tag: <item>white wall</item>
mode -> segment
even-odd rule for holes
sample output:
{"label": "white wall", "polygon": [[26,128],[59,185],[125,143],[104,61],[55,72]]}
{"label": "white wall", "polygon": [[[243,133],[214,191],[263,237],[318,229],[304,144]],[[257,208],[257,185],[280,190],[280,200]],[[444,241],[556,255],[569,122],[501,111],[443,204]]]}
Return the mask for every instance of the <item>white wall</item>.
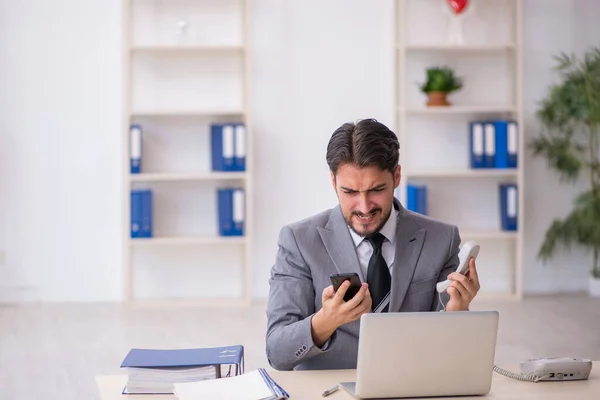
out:
{"label": "white wall", "polygon": [[[120,0],[82,1],[0,0],[0,81],[5,86],[0,93],[0,225],[0,249],[5,251],[5,264],[0,266],[0,300],[119,300],[121,292],[120,157]],[[334,205],[336,199],[330,187],[324,157],[326,143],[332,131],[344,121],[373,116],[385,123],[393,124],[392,60],[393,50],[391,1],[339,0],[325,2],[314,0],[254,0],[254,106],[256,174],[254,276],[255,296],[266,296],[268,274],[275,255],[277,233],[282,225]],[[600,15],[600,6],[596,0],[526,0],[525,77],[526,133],[535,131],[534,108],[552,78],[552,55],[560,51],[579,51],[600,35],[595,16]],[[526,196],[526,290],[533,292],[585,289],[588,258],[563,256],[544,268],[534,257],[549,219],[568,212],[575,188],[557,185],[555,175],[546,170],[542,160],[526,159],[528,190]],[[554,205],[547,204],[547,198],[557,199]]]}
{"label": "white wall", "polygon": [[119,182],[120,82],[120,24],[119,20],[120,0],[80,1],[3,0],[0,4],[0,81],[3,87],[0,91],[1,129],[0,138],[2,178],[1,182],[3,247],[7,261],[0,268],[0,300],[115,300],[120,298],[120,186]]}
{"label": "white wall", "polygon": [[374,117],[386,124],[393,124],[393,88],[389,80],[393,72],[392,2],[379,2],[375,8],[372,2],[361,0],[338,0],[325,2],[317,0],[290,1],[264,0],[256,2],[254,42],[255,46],[254,113],[256,135],[256,188],[255,215],[256,235],[254,284],[257,296],[265,296],[268,292],[268,274],[275,257],[277,236],[282,225],[308,216],[338,204],[331,185],[325,155],[327,143],[334,130],[344,122],[366,117]]}

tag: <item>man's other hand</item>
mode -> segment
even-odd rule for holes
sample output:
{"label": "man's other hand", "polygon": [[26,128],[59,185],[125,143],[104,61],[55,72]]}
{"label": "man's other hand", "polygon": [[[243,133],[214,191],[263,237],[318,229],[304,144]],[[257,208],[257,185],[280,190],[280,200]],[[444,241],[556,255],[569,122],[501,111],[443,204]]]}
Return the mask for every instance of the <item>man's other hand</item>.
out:
{"label": "man's other hand", "polygon": [[335,293],[332,286],[326,287],[322,293],[322,308],[312,317],[312,332],[313,340],[318,347],[324,344],[338,327],[345,324],[359,319],[362,315],[371,311],[372,301],[367,283],[363,283],[360,289],[353,298],[346,302],[343,300],[344,296],[350,285],[350,281],[344,281]]}
{"label": "man's other hand", "polygon": [[471,258],[469,261],[469,270],[466,275],[455,272],[448,275],[448,279],[452,281],[446,292],[450,295],[450,299],[446,307],[446,311],[468,311],[470,304],[477,294],[480,289],[480,285],[476,268],[475,259]]}

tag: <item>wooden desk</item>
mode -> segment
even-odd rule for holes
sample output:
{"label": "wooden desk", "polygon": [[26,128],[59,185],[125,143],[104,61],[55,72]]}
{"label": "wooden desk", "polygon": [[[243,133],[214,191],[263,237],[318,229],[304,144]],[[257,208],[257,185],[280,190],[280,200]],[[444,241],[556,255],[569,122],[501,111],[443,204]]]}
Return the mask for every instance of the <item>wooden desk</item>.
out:
{"label": "wooden desk", "polygon": [[[536,383],[519,381],[505,377],[494,372],[491,391],[487,396],[481,398],[503,399],[544,400],[563,400],[567,399],[588,400],[600,400],[600,362],[595,360],[590,378],[584,381],[556,382],[540,382]],[[323,391],[330,388],[340,381],[351,381],[355,379],[355,370],[309,371],[288,371],[284,372],[267,369],[272,378],[290,394],[290,400],[315,400],[319,399],[336,400],[348,400],[355,399],[342,389],[325,398],[321,397]],[[96,380],[101,400],[177,400],[174,395],[120,395],[127,378],[123,375],[113,375],[111,376],[98,376]],[[453,400],[473,400],[479,397],[452,397]],[[520,370],[518,366],[509,366],[508,369],[516,372]]]}

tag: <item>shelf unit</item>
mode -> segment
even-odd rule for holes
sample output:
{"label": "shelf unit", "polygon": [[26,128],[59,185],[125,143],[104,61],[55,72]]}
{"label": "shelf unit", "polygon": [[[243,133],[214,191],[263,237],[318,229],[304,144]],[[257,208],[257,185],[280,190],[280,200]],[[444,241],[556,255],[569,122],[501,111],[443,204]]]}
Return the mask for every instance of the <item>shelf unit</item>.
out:
{"label": "shelf unit", "polygon": [[[522,270],[524,198],[524,141],[522,91],[522,0],[483,0],[469,3],[463,26],[464,44],[452,44],[448,41],[449,15],[444,13],[443,7],[449,7],[446,2],[435,0],[395,0],[394,23],[395,74],[394,78],[395,128],[400,140],[400,161],[402,168],[402,180],[396,194],[405,205],[407,184],[414,183],[427,185],[428,215],[458,225],[463,242],[476,239],[482,246],[477,265],[482,283],[481,296],[519,299],[522,295]],[[469,122],[475,120],[491,120],[499,118],[513,119],[518,125],[518,167],[510,169],[471,169],[469,162]],[[420,92],[418,84],[424,82],[426,67],[448,65],[463,79],[463,89],[449,95],[450,107],[428,107],[426,95]],[[502,182],[517,183],[518,231],[501,231],[498,186]]]}
{"label": "shelf unit", "polygon": [[[251,304],[251,244],[253,197],[253,140],[250,98],[250,25],[252,4],[250,0],[218,0],[203,2],[192,0],[122,0],[123,120],[122,136],[123,230],[123,298],[125,302],[138,305],[240,306]],[[245,128],[245,171],[213,171],[211,163],[211,123],[242,123]],[[217,189],[225,187],[242,188],[244,192],[244,236],[219,236]],[[152,189],[153,236],[148,238],[131,238],[130,191],[136,188]],[[133,123],[142,125],[142,173],[130,173],[130,127]]]}

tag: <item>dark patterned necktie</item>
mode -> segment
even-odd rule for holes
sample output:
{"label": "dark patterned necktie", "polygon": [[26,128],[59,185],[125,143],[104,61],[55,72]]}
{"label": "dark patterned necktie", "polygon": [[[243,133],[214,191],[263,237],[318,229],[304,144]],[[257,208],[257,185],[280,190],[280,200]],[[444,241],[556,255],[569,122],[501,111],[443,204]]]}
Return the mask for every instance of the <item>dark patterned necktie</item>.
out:
{"label": "dark patterned necktie", "polygon": [[[367,275],[367,281],[372,299],[372,309],[374,310],[385,297],[391,289],[391,277],[388,266],[382,254],[382,245],[385,238],[381,233],[378,232],[366,238],[373,245],[373,253],[369,261]],[[381,312],[387,312],[388,308],[387,305]]]}

